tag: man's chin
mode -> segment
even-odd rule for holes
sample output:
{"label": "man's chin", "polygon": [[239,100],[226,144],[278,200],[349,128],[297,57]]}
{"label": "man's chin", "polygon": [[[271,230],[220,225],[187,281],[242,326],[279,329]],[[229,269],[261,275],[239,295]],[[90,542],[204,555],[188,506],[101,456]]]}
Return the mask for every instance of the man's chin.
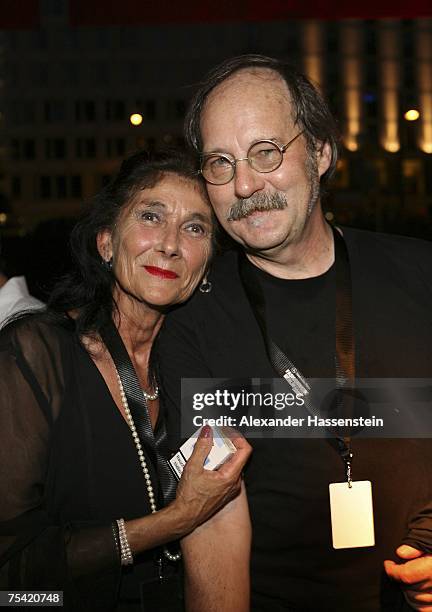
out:
{"label": "man's chin", "polygon": [[279,234],[269,235],[267,234],[263,235],[247,233],[240,234],[231,234],[231,237],[238,243],[245,248],[246,251],[257,253],[279,248],[285,241],[286,237],[284,237]]}

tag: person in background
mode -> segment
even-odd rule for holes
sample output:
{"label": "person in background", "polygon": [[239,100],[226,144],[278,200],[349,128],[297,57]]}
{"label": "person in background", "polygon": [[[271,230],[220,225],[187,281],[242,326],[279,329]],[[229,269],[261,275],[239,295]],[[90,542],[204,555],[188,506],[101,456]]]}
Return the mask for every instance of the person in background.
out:
{"label": "person in background", "polygon": [[27,285],[26,280],[24,276],[14,276],[10,278],[7,275],[7,263],[4,257],[0,256],[0,328],[8,318],[21,311],[40,309],[45,306],[40,300],[30,295]]}

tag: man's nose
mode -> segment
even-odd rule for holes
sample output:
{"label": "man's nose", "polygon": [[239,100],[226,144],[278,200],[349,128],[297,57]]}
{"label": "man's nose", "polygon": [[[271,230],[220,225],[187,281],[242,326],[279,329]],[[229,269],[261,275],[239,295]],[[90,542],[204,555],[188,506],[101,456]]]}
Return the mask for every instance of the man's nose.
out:
{"label": "man's nose", "polygon": [[246,198],[250,197],[256,192],[264,188],[264,178],[262,174],[252,169],[247,159],[242,159],[237,161],[233,180],[234,184],[235,194],[237,197]]}

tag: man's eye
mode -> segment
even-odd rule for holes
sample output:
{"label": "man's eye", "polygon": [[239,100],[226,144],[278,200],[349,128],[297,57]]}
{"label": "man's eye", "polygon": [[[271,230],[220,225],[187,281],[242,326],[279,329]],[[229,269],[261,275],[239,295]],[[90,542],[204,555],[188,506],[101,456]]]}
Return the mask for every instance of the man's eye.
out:
{"label": "man's eye", "polygon": [[231,165],[228,159],[224,157],[216,157],[212,159],[210,163],[211,163],[212,168],[217,169],[226,168],[230,166]]}
{"label": "man's eye", "polygon": [[254,151],[253,155],[256,159],[260,159],[265,160],[270,159],[274,157],[279,157],[280,154],[278,150],[273,147],[268,147],[270,148],[263,148],[259,149],[256,151]]}

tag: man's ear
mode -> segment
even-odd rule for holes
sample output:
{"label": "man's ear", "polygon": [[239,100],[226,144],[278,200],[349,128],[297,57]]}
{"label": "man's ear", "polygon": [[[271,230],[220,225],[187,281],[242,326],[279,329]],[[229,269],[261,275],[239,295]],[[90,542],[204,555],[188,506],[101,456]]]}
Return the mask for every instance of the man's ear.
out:
{"label": "man's ear", "polygon": [[332,152],[331,145],[327,142],[320,146],[317,150],[317,158],[318,172],[320,177],[327,171],[331,163],[332,156]]}
{"label": "man's ear", "polygon": [[113,252],[112,245],[112,235],[110,229],[104,229],[98,233],[96,240],[97,246],[98,251],[102,259],[107,262],[111,260]]}

